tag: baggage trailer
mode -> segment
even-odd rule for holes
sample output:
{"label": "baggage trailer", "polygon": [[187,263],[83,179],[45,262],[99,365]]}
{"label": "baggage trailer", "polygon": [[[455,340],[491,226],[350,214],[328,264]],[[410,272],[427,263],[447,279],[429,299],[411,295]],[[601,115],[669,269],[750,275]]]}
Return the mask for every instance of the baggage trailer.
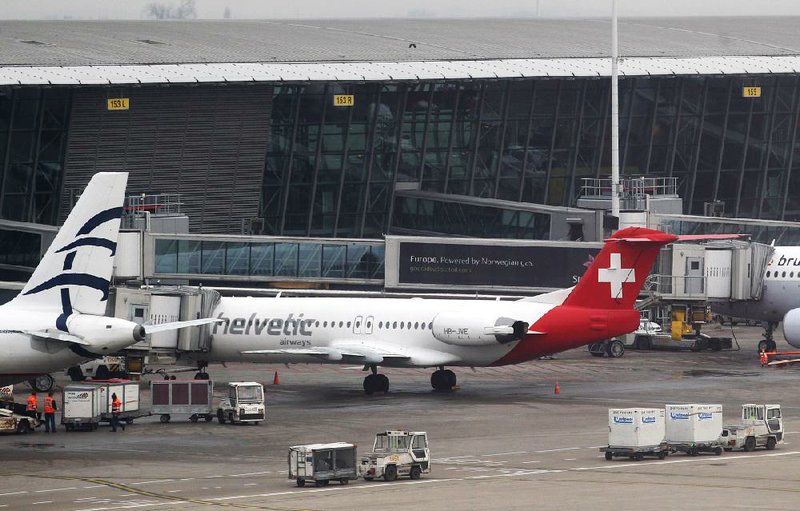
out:
{"label": "baggage trailer", "polygon": [[639,461],[646,456],[653,456],[663,460],[669,453],[669,447],[665,441],[665,413],[663,409],[643,408],[628,408],[624,409],[608,409],[609,427],[608,446],[600,448],[600,452],[605,452],[605,459],[610,461],[615,457],[626,457],[632,460]]}
{"label": "baggage trailer", "polygon": [[143,417],[150,415],[149,411],[140,408],[140,394],[139,381],[116,379],[110,380],[95,380],[84,382],[84,385],[93,385],[99,387],[100,397],[100,407],[101,421],[110,423],[112,415],[112,395],[115,393],[121,402],[119,420],[131,425],[135,418]]}
{"label": "baggage trailer", "polygon": [[67,432],[83,429],[91,431],[96,430],[101,420],[101,387],[96,385],[75,384],[66,386],[62,392],[61,411],[61,422],[65,427]]}
{"label": "baggage trailer", "polygon": [[342,485],[348,484],[350,480],[358,479],[357,450],[355,444],[338,442],[338,443],[299,445],[290,447],[288,456],[289,472],[288,478],[296,481],[297,487],[302,487],[308,482],[314,482],[315,486],[326,486],[331,481],[338,481]]}
{"label": "baggage trailer", "polygon": [[672,451],[677,452],[683,452],[691,456],[695,456],[702,452],[712,452],[717,455],[722,455],[723,448],[720,438],[722,431],[722,406],[718,404],[669,404],[665,406],[666,418],[666,441]]}
{"label": "baggage trailer", "polygon": [[201,418],[209,423],[215,416],[212,400],[213,396],[213,382],[209,380],[154,380],[150,382],[151,398],[150,414],[160,415],[160,422],[169,423],[173,415],[187,415],[189,420],[195,423]]}

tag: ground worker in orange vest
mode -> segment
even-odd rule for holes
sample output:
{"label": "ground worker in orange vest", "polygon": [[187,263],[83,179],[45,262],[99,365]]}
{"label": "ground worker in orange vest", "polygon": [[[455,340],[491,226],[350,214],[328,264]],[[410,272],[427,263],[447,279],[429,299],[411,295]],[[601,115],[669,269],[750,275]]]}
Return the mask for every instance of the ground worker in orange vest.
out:
{"label": "ground worker in orange vest", "polygon": [[768,357],[765,351],[761,349],[760,354],[760,363],[762,367],[767,366],[768,364]]}
{"label": "ground worker in orange vest", "polygon": [[45,432],[49,432],[56,433],[55,414],[57,407],[52,391],[45,397],[44,404],[45,428],[46,428]]}
{"label": "ground worker in orange vest", "polygon": [[121,427],[124,432],[125,426],[120,423],[119,419],[121,408],[122,403],[121,402],[115,393],[112,393],[112,417],[111,422],[112,432],[116,432],[117,427]]}
{"label": "ground worker in orange vest", "polygon": [[30,395],[28,396],[27,401],[26,411],[30,417],[38,418],[38,402],[36,392],[32,391]]}

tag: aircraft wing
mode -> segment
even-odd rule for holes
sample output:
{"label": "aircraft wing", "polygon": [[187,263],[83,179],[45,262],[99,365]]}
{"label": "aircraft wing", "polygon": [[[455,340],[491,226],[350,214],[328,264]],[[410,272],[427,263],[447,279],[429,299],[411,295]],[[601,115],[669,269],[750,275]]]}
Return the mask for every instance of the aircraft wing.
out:
{"label": "aircraft wing", "polygon": [[39,331],[23,331],[22,333],[29,335],[35,338],[46,340],[52,340],[72,343],[90,347],[91,343],[78,336],[59,331],[51,330],[41,330]]}
{"label": "aircraft wing", "polygon": [[421,348],[399,348],[387,343],[373,342],[366,343],[360,340],[353,340],[343,339],[332,343],[330,347],[298,348],[248,350],[240,352],[241,354],[266,355],[306,355],[310,357],[324,357],[331,361],[339,361],[346,359],[351,362],[370,364],[381,364],[391,360],[396,361],[413,361],[414,365],[424,365],[429,366],[446,365],[459,359],[452,354]]}

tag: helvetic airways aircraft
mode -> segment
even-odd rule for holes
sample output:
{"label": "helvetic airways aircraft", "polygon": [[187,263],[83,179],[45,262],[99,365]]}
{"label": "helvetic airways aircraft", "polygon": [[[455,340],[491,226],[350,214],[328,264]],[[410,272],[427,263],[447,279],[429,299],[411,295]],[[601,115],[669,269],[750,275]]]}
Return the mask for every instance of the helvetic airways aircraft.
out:
{"label": "helvetic airways aircraft", "polygon": [[222,298],[213,315],[225,322],[212,327],[213,342],[210,352],[199,356],[201,362],[252,361],[290,363],[327,363],[362,364],[372,372],[363,381],[366,394],[389,391],[389,379],[376,371],[378,366],[399,367],[437,367],[430,378],[433,389],[450,390],[456,383],[456,374],[444,366],[466,366],[479,367],[515,364],[633,331],[639,326],[640,316],[633,306],[661,247],[677,239],[674,235],[642,228],[626,228],[611,236],[580,281],[575,287],[513,302],[474,300],[347,298]]}
{"label": "helvetic airways aircraft", "polygon": [[784,337],[791,346],[800,347],[800,246],[779,246],[774,248],[772,256],[766,267],[763,277],[764,284],[761,299],[757,301],[727,302],[714,305],[714,312],[749,319],[766,322],[765,339],[761,340],[758,347],[759,351],[775,351],[776,345],[772,337],[773,328],[783,320]]}
{"label": "helvetic airways aircraft", "polygon": [[212,322],[206,319],[147,326],[141,326],[129,321],[104,316],[116,249],[128,173],[98,173],[93,177],[20,294],[0,308],[0,386],[27,380],[117,351],[143,339],[146,334]]}

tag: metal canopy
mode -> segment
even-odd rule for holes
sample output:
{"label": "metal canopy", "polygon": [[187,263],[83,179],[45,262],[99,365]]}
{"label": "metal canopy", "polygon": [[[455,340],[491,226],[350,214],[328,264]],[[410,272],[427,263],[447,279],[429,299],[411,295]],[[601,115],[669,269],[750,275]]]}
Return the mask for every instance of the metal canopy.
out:
{"label": "metal canopy", "polygon": [[[0,85],[107,85],[272,82],[336,82],[412,81],[457,79],[609,77],[611,68],[609,58],[597,58],[518,59],[498,60],[464,60],[392,62],[251,63],[166,64],[146,65],[70,66],[63,67],[43,66],[0,66]],[[736,75],[797,73],[800,68],[800,56],[724,56],[688,58],[632,57],[620,59],[620,75],[630,77],[641,76]]]}

